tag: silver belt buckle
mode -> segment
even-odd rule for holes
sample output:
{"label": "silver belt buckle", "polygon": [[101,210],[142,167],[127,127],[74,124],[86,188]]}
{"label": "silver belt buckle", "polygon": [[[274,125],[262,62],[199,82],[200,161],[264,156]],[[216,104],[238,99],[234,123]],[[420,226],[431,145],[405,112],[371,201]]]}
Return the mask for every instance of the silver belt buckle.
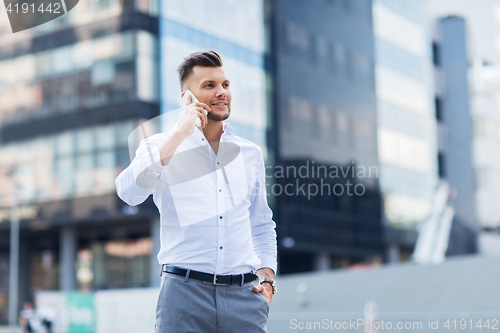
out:
{"label": "silver belt buckle", "polygon": [[214,274],[213,283],[215,285],[227,285],[224,283],[217,283],[217,276],[218,275]]}

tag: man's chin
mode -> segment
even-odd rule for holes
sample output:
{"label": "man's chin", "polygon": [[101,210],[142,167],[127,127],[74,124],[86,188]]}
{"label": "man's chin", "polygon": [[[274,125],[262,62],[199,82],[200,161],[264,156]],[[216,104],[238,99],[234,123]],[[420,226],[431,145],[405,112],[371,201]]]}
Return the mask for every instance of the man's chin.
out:
{"label": "man's chin", "polygon": [[229,118],[230,113],[230,109],[229,111],[223,114],[218,114],[210,112],[207,115],[208,120],[217,121],[223,121]]}

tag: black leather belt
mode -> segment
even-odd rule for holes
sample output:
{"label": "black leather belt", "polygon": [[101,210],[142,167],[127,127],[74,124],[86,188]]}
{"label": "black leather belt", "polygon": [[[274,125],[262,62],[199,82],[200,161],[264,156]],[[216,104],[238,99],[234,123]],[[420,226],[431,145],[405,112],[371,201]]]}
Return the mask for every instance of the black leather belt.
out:
{"label": "black leather belt", "polygon": [[248,273],[237,275],[219,275],[211,274],[193,270],[189,270],[189,275],[188,274],[188,270],[178,267],[170,265],[162,265],[162,272],[168,273],[185,277],[190,279],[194,279],[205,282],[211,283],[215,285],[232,285],[246,283],[255,281],[259,277],[254,273]]}

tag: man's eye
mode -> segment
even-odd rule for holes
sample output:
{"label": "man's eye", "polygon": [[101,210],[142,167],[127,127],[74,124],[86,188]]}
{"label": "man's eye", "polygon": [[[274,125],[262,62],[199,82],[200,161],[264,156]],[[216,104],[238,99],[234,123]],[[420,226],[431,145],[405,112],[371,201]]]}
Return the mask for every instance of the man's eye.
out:
{"label": "man's eye", "polygon": [[208,84],[204,87],[212,87],[214,85],[212,84]]}

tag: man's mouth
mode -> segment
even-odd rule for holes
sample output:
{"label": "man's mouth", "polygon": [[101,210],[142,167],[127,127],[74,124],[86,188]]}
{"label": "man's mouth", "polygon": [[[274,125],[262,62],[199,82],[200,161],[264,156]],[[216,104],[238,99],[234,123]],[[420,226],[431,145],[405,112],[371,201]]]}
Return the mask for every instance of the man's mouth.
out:
{"label": "man's mouth", "polygon": [[225,107],[227,106],[227,102],[218,102],[216,103],[212,103],[212,106],[221,107]]}

